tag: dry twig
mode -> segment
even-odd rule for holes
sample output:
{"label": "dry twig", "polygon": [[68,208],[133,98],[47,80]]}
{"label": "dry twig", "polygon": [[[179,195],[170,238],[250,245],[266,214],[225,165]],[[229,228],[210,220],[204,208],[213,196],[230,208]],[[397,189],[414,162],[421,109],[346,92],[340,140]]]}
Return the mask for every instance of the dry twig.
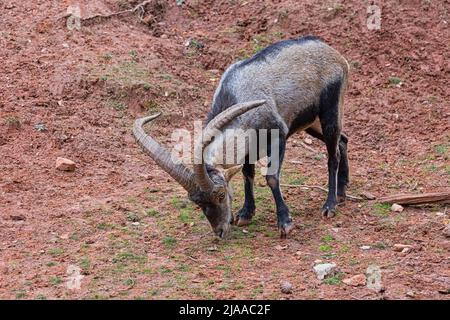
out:
{"label": "dry twig", "polygon": [[[294,187],[306,189],[317,189],[322,191],[326,193],[328,193],[328,189],[320,186],[310,185],[299,185],[285,184],[281,184],[281,186],[286,187]],[[347,195],[346,198],[353,201],[363,201],[366,200],[360,197],[351,195]]]}

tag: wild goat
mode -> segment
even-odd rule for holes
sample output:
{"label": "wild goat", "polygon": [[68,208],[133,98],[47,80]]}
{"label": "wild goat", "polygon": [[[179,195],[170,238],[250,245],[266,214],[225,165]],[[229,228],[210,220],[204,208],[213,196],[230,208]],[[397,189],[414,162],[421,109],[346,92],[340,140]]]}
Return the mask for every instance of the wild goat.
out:
{"label": "wild goat", "polygon": [[[249,224],[255,212],[255,203],[253,189],[255,170],[255,164],[247,161],[242,165],[245,187],[245,200],[242,208],[234,219],[231,210],[232,197],[229,183],[230,175],[219,170],[214,161],[214,153],[221,148],[221,139],[213,138],[215,130],[237,129],[278,130],[279,136],[276,144],[268,140],[267,153],[270,166],[276,152],[276,171],[266,175],[266,180],[275,200],[278,225],[283,238],[293,230],[293,222],[280,189],[280,171],[285,151],[286,141],[291,135],[300,130],[304,130],[310,135],[323,141],[326,145],[328,156],[329,193],[321,214],[326,217],[334,217],[337,203],[346,199],[346,189],[349,179],[347,152],[347,138],[342,132],[343,99],[348,77],[348,63],[337,51],[312,35],[297,39],[281,41],[266,48],[247,60],[239,61],[231,65],[223,75],[216,91],[203,133],[203,141],[197,142],[202,151],[209,146],[210,152],[201,153],[201,163],[194,164],[192,170],[183,164],[174,162],[169,151],[144,132],[142,125],[156,118],[160,114],[136,120],[133,131],[137,140],[146,152],[153,158],[155,162],[187,190],[190,199],[202,208],[216,235],[222,238],[227,236],[233,222],[240,226]],[[248,143],[261,143],[261,141],[252,141]]]}

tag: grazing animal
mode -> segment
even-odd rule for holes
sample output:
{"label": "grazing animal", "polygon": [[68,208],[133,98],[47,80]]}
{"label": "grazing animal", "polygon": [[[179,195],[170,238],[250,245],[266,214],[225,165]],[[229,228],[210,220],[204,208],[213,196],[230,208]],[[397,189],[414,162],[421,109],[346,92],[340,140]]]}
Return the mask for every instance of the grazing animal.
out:
{"label": "grazing animal", "polygon": [[[248,153],[242,168],[244,178],[245,194],[244,205],[234,218],[231,211],[232,193],[228,184],[231,174],[221,172],[215,162],[217,153],[226,137],[223,133],[218,139],[214,132],[230,129],[278,130],[278,138],[275,144],[271,141],[267,141],[266,153],[270,165],[275,165],[276,171],[266,175],[266,180],[275,201],[278,226],[283,238],[293,230],[293,222],[280,189],[280,172],[285,152],[287,139],[297,131],[302,130],[325,143],[328,155],[328,196],[321,212],[324,217],[334,217],[338,202],[345,200],[349,174],[347,154],[347,137],[342,133],[343,99],[348,77],[348,63],[338,52],[314,36],[307,36],[297,39],[281,41],[266,48],[248,59],[234,63],[225,72],[215,93],[211,110],[208,115],[202,141],[197,142],[202,151],[208,148],[208,152],[201,152],[201,162],[194,164],[192,169],[180,163],[173,163],[169,151],[144,132],[143,125],[157,117],[156,115],[136,120],[134,127],[134,135],[143,148],[156,162],[163,169],[187,190],[190,199],[202,208],[216,235],[222,238],[227,236],[232,223],[242,226],[249,224],[255,212],[255,202],[253,190],[255,170],[255,163],[250,163]],[[260,144],[258,139],[248,142]]]}

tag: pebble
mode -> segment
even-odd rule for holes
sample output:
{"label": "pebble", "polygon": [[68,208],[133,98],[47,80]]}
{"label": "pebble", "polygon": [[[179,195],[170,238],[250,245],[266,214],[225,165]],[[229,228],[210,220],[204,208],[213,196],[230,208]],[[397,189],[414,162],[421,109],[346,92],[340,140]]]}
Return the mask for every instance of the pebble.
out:
{"label": "pebble", "polygon": [[343,282],[344,283],[350,286],[358,287],[359,286],[365,286],[366,284],[366,276],[363,274],[359,274],[352,277],[344,279]]}
{"label": "pebble", "polygon": [[57,170],[66,171],[74,171],[76,166],[75,162],[72,161],[72,160],[60,157],[59,156],[56,160],[56,168]]}
{"label": "pebble", "polygon": [[311,141],[313,140],[309,138],[305,138],[304,141],[305,144],[310,145],[311,145],[313,141]]}
{"label": "pebble", "polygon": [[366,272],[367,278],[367,288],[368,288],[377,292],[382,292],[384,289],[382,285],[382,279],[381,270],[379,266],[375,265],[371,265],[367,268]]}
{"label": "pebble", "polygon": [[282,281],[280,285],[281,287],[281,292],[285,294],[291,294],[292,292],[293,287],[291,283],[287,281]]}
{"label": "pebble", "polygon": [[450,237],[450,223],[448,224],[447,224],[443,231],[443,235],[447,237]]}
{"label": "pebble", "polygon": [[371,246],[363,245],[365,246],[361,246],[360,249],[363,250],[370,250],[371,248]]}
{"label": "pebble", "polygon": [[394,251],[399,252],[404,252],[406,248],[408,252],[410,250],[414,247],[410,245],[398,244],[394,244],[393,249]]}
{"label": "pebble", "polygon": [[413,291],[408,291],[407,293],[406,291],[406,296],[413,298],[415,297],[415,295]]}
{"label": "pebble", "polygon": [[360,195],[364,198],[368,200],[372,200],[376,199],[376,196],[370,193],[371,192],[364,191],[363,193],[362,191]]}
{"label": "pebble", "polygon": [[326,263],[322,264],[319,264],[314,266],[314,272],[316,273],[317,277],[319,280],[323,280],[326,276],[334,274],[336,271],[336,267],[338,266],[334,263]]}
{"label": "pebble", "polygon": [[394,203],[391,207],[391,211],[394,212],[399,212],[399,213],[403,211],[404,209],[404,207],[398,204]]}

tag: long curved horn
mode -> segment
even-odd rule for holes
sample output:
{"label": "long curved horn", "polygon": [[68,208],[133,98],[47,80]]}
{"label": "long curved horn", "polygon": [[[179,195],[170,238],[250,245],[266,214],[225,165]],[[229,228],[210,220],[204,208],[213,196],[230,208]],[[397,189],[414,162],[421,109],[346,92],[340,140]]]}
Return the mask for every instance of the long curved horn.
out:
{"label": "long curved horn", "polygon": [[211,142],[216,131],[221,129],[232,120],[246,112],[267,102],[264,99],[236,104],[225,110],[219,114],[209,122],[203,131],[202,139],[197,141],[197,144],[200,149],[196,149],[202,152],[199,154],[195,154],[195,160],[193,168],[197,185],[198,185],[203,192],[211,192],[214,188],[214,183],[210,178],[207,172],[203,157],[203,153],[205,149]]}
{"label": "long curved horn", "polygon": [[136,120],[133,127],[133,133],[137,141],[148,155],[165,171],[181,185],[185,189],[190,193],[195,192],[198,188],[194,180],[194,174],[191,169],[182,164],[175,164],[172,160],[170,152],[151,137],[145,133],[143,126],[148,122],[153,120],[161,115],[161,113],[142,118]]}

